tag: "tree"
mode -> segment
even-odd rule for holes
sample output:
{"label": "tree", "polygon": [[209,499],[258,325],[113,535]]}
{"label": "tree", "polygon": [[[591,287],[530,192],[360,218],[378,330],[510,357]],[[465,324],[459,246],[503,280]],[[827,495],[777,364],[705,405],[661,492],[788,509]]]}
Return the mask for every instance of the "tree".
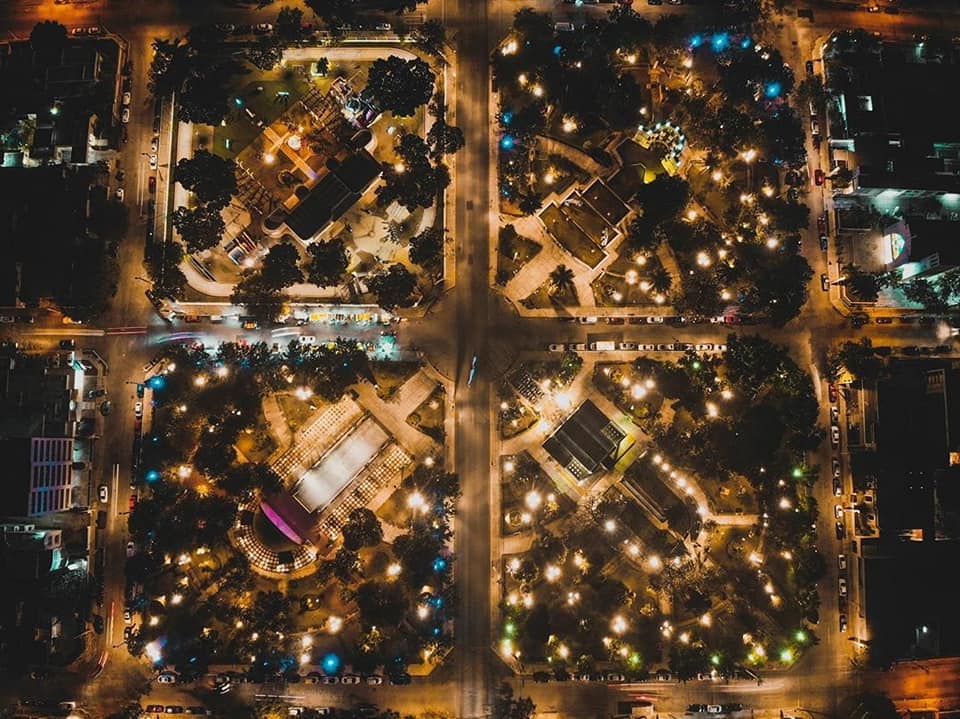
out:
{"label": "tree", "polygon": [[67,40],[67,28],[55,21],[45,20],[36,24],[30,33],[30,42],[31,48],[36,54],[41,63],[48,66],[54,64],[58,60]]}
{"label": "tree", "polygon": [[383,533],[381,523],[373,511],[365,507],[358,507],[350,511],[346,522],[342,528],[343,542],[345,547],[351,550],[357,550],[363,547],[370,547],[375,546],[383,540]]}
{"label": "tree", "polygon": [[848,263],[842,267],[844,278],[842,282],[853,299],[864,302],[873,302],[877,300],[879,291],[887,284],[886,280],[880,275],[863,271],[860,267],[853,263]]}
{"label": "tree", "polygon": [[189,55],[189,47],[177,37],[171,40],[157,38],[152,43],[153,52],[148,83],[148,88],[154,97],[165,96],[180,90],[186,78],[190,68]]}
{"label": "tree", "polygon": [[332,576],[342,583],[347,584],[353,581],[354,575],[360,573],[361,567],[358,553],[346,547],[340,547],[332,559],[322,561],[320,567],[320,582],[325,582]]}
{"label": "tree", "polygon": [[271,247],[264,259],[260,274],[265,287],[275,290],[280,290],[303,281],[303,275],[299,267],[299,253],[297,249],[291,242],[283,241]]}
{"label": "tree", "polygon": [[219,243],[226,228],[219,208],[210,204],[203,204],[191,210],[185,207],[177,207],[172,216],[172,222],[184,242],[189,253],[197,252],[214,247]]}
{"label": "tree", "polygon": [[385,181],[376,191],[380,206],[386,206],[395,200],[408,209],[412,211],[420,207],[429,207],[434,204],[438,193],[447,187],[450,182],[449,171],[444,164],[431,165],[429,158],[429,149],[424,140],[414,134],[408,133],[399,138],[395,150],[400,159],[399,163],[385,166],[383,176]]}
{"label": "tree", "polygon": [[443,541],[428,531],[416,531],[411,533],[400,535],[394,540],[393,547],[394,553],[403,568],[402,577],[409,587],[418,590],[425,584],[430,583],[435,576],[435,560],[443,550]]}
{"label": "tree", "polygon": [[398,263],[393,263],[385,270],[371,277],[368,282],[369,289],[377,296],[378,303],[385,309],[392,309],[399,306],[408,306],[412,295],[417,286],[416,277],[405,267]]}
{"label": "tree", "polygon": [[550,272],[549,276],[552,292],[555,294],[561,294],[575,290],[574,279],[574,272],[564,264],[560,264],[556,268]]}
{"label": "tree", "polygon": [[365,630],[375,626],[382,627],[396,627],[402,621],[408,605],[402,586],[395,582],[386,582],[368,581],[360,585],[357,589],[355,600],[359,611],[361,624]]}
{"label": "tree", "polygon": [[280,9],[275,23],[275,27],[277,35],[285,40],[290,40],[297,39],[300,35],[302,31],[302,27],[303,11],[298,8],[285,6]]}
{"label": "tree", "polygon": [[431,19],[426,21],[413,31],[413,36],[417,45],[430,54],[437,56],[442,55],[444,45],[446,44],[446,34],[444,25],[439,20]]}
{"label": "tree", "polygon": [[494,709],[494,719],[531,719],[535,714],[536,707],[529,697],[515,697],[511,686],[505,682],[500,684],[495,698]]}
{"label": "tree", "polygon": [[349,24],[355,17],[355,3],[351,0],[305,0],[304,4],[326,23],[333,32],[338,32],[344,24]]}
{"label": "tree", "polygon": [[335,238],[328,241],[316,241],[306,248],[309,257],[304,266],[308,281],[316,285],[324,287],[341,284],[348,265],[348,257],[343,240],[339,238]]}
{"label": "tree", "polygon": [[859,380],[869,382],[874,381],[878,378],[882,365],[880,359],[875,355],[872,343],[868,336],[856,341],[846,341],[841,344],[835,353],[831,353],[829,363],[835,375],[840,368],[844,368]]}
{"label": "tree", "polygon": [[721,298],[721,288],[715,273],[709,269],[705,270],[699,269],[693,271],[693,274],[684,277],[681,287],[672,299],[672,303],[677,312],[684,314],[688,313],[704,316],[716,316],[722,309],[725,303]]}
{"label": "tree", "polygon": [[433,92],[435,77],[427,63],[418,58],[407,60],[392,55],[385,59],[381,58],[375,61],[370,69],[366,88],[373,97],[375,102],[380,109],[401,117],[412,116],[417,108],[427,103]]}
{"label": "tree", "polygon": [[807,205],[795,202],[791,202],[778,198],[762,198],[761,205],[763,210],[769,214],[774,227],[784,232],[795,232],[809,228],[809,209]]}
{"label": "tree", "polygon": [[169,238],[166,242],[149,242],[145,251],[145,262],[148,276],[153,284],[152,289],[157,296],[163,298],[180,298],[187,284],[186,278],[180,268],[180,263],[183,259],[184,249],[182,243]]}
{"label": "tree", "polygon": [[443,229],[435,226],[426,228],[423,232],[411,238],[410,243],[409,255],[411,261],[423,267],[428,267],[437,264],[442,257],[443,247]]}
{"label": "tree", "polygon": [[194,193],[200,202],[212,204],[221,208],[226,207],[232,197],[237,194],[237,184],[234,161],[224,159],[205,150],[197,150],[192,158],[181,158],[175,167],[174,180],[179,183],[186,189]]}
{"label": "tree", "polygon": [[272,322],[278,317],[283,308],[284,300],[281,294],[273,287],[265,283],[260,273],[253,271],[249,271],[243,274],[235,286],[230,298],[232,303],[246,307],[249,313],[261,321]]}
{"label": "tree", "polygon": [[670,289],[672,285],[672,275],[662,265],[658,265],[651,273],[649,279],[651,291],[655,293],[666,294]]}
{"label": "tree", "polygon": [[687,205],[690,195],[690,188],[686,181],[679,176],[659,175],[654,181],[643,186],[638,190],[636,198],[643,207],[643,219],[652,225],[656,225],[666,221],[676,219]]}
{"label": "tree", "polygon": [[432,159],[438,162],[444,155],[457,153],[465,144],[463,133],[459,128],[447,124],[445,119],[448,108],[444,103],[442,93],[438,92],[434,96],[429,106],[428,111],[435,119],[426,137]]}
{"label": "tree", "polygon": [[257,39],[256,43],[247,47],[244,52],[244,56],[248,61],[259,69],[269,71],[276,67],[282,61],[283,47],[283,43],[279,37],[271,35],[262,35]]}
{"label": "tree", "polygon": [[538,211],[543,203],[543,198],[535,191],[528,191],[521,196],[517,207],[524,216],[528,216],[532,215]]}

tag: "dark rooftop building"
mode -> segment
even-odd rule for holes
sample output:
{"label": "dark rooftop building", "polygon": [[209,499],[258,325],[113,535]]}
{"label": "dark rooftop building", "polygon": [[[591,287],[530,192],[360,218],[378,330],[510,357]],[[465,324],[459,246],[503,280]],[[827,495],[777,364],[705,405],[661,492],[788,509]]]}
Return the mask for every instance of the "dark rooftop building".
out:
{"label": "dark rooftop building", "polygon": [[854,187],[859,195],[902,195],[907,197],[938,196],[944,193],[960,193],[960,128],[953,114],[943,107],[944,93],[960,84],[960,65],[956,54],[948,45],[944,48],[935,43],[883,43],[870,36],[855,33],[835,34],[826,47],[825,81],[831,100],[828,104],[829,145],[834,164],[841,162],[855,172]]}
{"label": "dark rooftop building", "polygon": [[346,156],[338,165],[331,169],[309,189],[309,193],[285,216],[277,214],[268,219],[276,218],[275,224],[279,226],[285,225],[303,243],[308,243],[353,206],[380,175],[381,166],[370,153],[362,149]]}
{"label": "dark rooftop building", "polygon": [[620,444],[626,435],[598,408],[588,399],[569,417],[564,421],[544,443],[544,447],[551,456],[579,480],[584,479],[615,459]]}
{"label": "dark rooftop building", "polygon": [[[884,661],[910,657],[960,655],[960,619],[955,610],[952,575],[944,569],[960,564],[960,438],[950,430],[960,425],[960,374],[949,360],[899,362],[891,365],[890,376],[879,383],[878,475],[875,495],[880,535],[860,539],[856,578],[861,584],[859,613],[866,620],[871,652]],[[872,512],[870,505],[858,505],[859,512]]]}

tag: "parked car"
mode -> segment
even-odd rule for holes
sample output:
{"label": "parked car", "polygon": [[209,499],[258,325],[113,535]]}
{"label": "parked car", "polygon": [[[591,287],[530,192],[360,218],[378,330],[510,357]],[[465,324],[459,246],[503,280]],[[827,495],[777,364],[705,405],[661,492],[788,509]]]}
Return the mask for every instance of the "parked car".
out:
{"label": "parked car", "polygon": [[718,705],[708,705],[706,710],[708,714],[718,714],[722,713],[722,706]]}
{"label": "parked car", "polygon": [[847,623],[847,618],[846,614],[841,613],[839,616],[839,631],[843,633],[847,631],[848,624]]}
{"label": "parked car", "polygon": [[618,345],[618,349],[628,351],[637,349],[637,344],[632,342],[620,342]]}
{"label": "parked car", "polygon": [[154,154],[158,152],[159,144],[159,136],[153,136],[151,140],[150,152]]}
{"label": "parked car", "polygon": [[835,423],[839,423],[839,408],[835,405],[830,406],[830,414],[831,422]]}
{"label": "parked car", "polygon": [[838,577],[838,591],[840,596],[847,596],[847,585],[846,578],[842,577]]}
{"label": "parked car", "polygon": [[389,680],[391,684],[396,685],[407,685],[411,684],[412,680],[411,675],[407,673],[403,672],[401,673],[393,673],[389,675]]}
{"label": "parked car", "polygon": [[125,124],[129,123],[130,117],[130,111],[129,107],[124,107],[121,113],[121,122]]}
{"label": "parked car", "polygon": [[139,418],[142,417],[143,411],[143,403],[139,401],[135,403],[134,411],[135,409],[135,417]]}
{"label": "parked car", "polygon": [[115,192],[115,199],[119,202],[123,202],[125,194],[124,187],[118,187]]}
{"label": "parked car", "polygon": [[130,105],[132,97],[130,92],[128,91],[122,93],[122,106],[126,106]]}
{"label": "parked car", "polygon": [[357,675],[351,674],[346,674],[341,677],[340,682],[341,684],[350,685],[361,684],[361,677]]}
{"label": "parked car", "polygon": [[832,384],[828,384],[828,395],[830,403],[836,403],[838,400],[838,393],[836,385]]}
{"label": "parked car", "polygon": [[172,672],[161,672],[157,678],[157,682],[163,684],[172,684],[177,682],[176,674]]}
{"label": "parked car", "polygon": [[378,31],[388,32],[393,29],[391,23],[378,23],[375,28]]}
{"label": "parked car", "polygon": [[840,571],[846,571],[847,567],[847,558],[845,554],[838,554],[838,567]]}
{"label": "parked car", "polygon": [[831,436],[831,443],[833,447],[838,447],[840,442],[840,434],[839,427],[833,425],[830,430]]}
{"label": "parked car", "polygon": [[573,343],[569,345],[569,349],[576,351],[586,351],[586,343]]}
{"label": "parked car", "polygon": [[841,521],[837,521],[835,525],[836,538],[839,540],[843,540],[846,535],[845,524]]}
{"label": "parked car", "polygon": [[595,324],[599,321],[598,317],[594,316],[582,316],[578,318],[579,324]]}
{"label": "parked car", "polygon": [[129,558],[133,557],[135,555],[136,549],[135,543],[132,541],[128,541],[126,545],[126,557]]}
{"label": "parked car", "polygon": [[365,677],[366,684],[375,686],[383,684],[383,677],[380,675],[373,674],[375,675],[369,675]]}
{"label": "parked car", "polygon": [[151,153],[148,157],[149,165],[150,170],[156,170],[158,167],[158,159],[156,153]]}
{"label": "parked car", "polygon": [[826,234],[819,234],[819,245],[821,250],[825,252],[828,250],[828,238]]}
{"label": "parked car", "polygon": [[605,680],[608,682],[625,682],[625,677],[622,673],[614,672],[608,672],[605,676]]}
{"label": "parked car", "polygon": [[100,502],[104,503],[108,503],[109,498],[107,485],[101,484],[98,489],[98,495]]}
{"label": "parked car", "polygon": [[156,190],[156,178],[151,175],[148,180],[148,191],[150,194],[154,194]]}
{"label": "parked car", "polygon": [[815,171],[814,175],[815,185],[820,186],[824,185],[825,178],[825,174],[823,170],[818,168]]}
{"label": "parked car", "polygon": [[254,33],[260,34],[264,34],[269,33],[273,31],[273,25],[269,23],[259,23],[253,28]]}
{"label": "parked car", "polygon": [[554,352],[561,352],[566,350],[565,345],[560,343],[553,343],[548,346],[549,351]]}
{"label": "parked car", "polygon": [[843,519],[843,509],[841,504],[835,504],[834,509],[835,519]]}
{"label": "parked car", "polygon": [[712,351],[714,348],[714,344],[710,343],[695,344],[695,350],[699,352],[704,351]]}
{"label": "parked car", "polygon": [[647,316],[647,324],[660,324],[664,323],[664,316]]}
{"label": "parked car", "polygon": [[321,683],[327,685],[334,685],[340,683],[340,677],[336,675],[326,675],[321,678]]}
{"label": "parked car", "polygon": [[639,344],[639,349],[646,351],[652,351],[656,350],[656,345],[654,344],[641,344],[640,346]]}

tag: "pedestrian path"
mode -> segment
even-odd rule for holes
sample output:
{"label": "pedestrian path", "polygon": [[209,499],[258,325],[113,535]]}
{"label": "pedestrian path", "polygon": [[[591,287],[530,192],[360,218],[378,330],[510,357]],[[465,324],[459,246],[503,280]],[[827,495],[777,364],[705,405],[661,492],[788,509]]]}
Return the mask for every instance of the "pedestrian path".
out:
{"label": "pedestrian path", "polygon": [[430,438],[406,422],[406,418],[423,402],[427,399],[436,387],[437,382],[421,369],[400,387],[395,396],[388,401],[383,400],[377,394],[376,389],[372,384],[362,383],[356,387],[357,403],[365,409],[380,422],[401,446],[414,457],[423,457],[436,455],[436,446]]}

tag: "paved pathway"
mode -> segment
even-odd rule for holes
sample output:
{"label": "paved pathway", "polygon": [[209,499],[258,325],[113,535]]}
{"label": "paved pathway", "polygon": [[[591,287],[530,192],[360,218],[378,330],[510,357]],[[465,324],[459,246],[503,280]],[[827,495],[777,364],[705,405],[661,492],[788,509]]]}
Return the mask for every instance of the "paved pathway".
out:
{"label": "paved pathway", "polygon": [[277,399],[277,395],[271,393],[264,396],[261,401],[264,416],[267,422],[270,434],[276,442],[279,448],[286,448],[291,444],[293,437],[288,424]]}
{"label": "paved pathway", "polygon": [[355,387],[358,397],[357,402],[379,421],[402,447],[413,456],[421,458],[436,455],[437,447],[430,438],[406,422],[406,418],[432,393],[438,383],[422,369],[403,384],[392,399],[386,402],[378,396],[374,387],[368,383],[362,383]]}

